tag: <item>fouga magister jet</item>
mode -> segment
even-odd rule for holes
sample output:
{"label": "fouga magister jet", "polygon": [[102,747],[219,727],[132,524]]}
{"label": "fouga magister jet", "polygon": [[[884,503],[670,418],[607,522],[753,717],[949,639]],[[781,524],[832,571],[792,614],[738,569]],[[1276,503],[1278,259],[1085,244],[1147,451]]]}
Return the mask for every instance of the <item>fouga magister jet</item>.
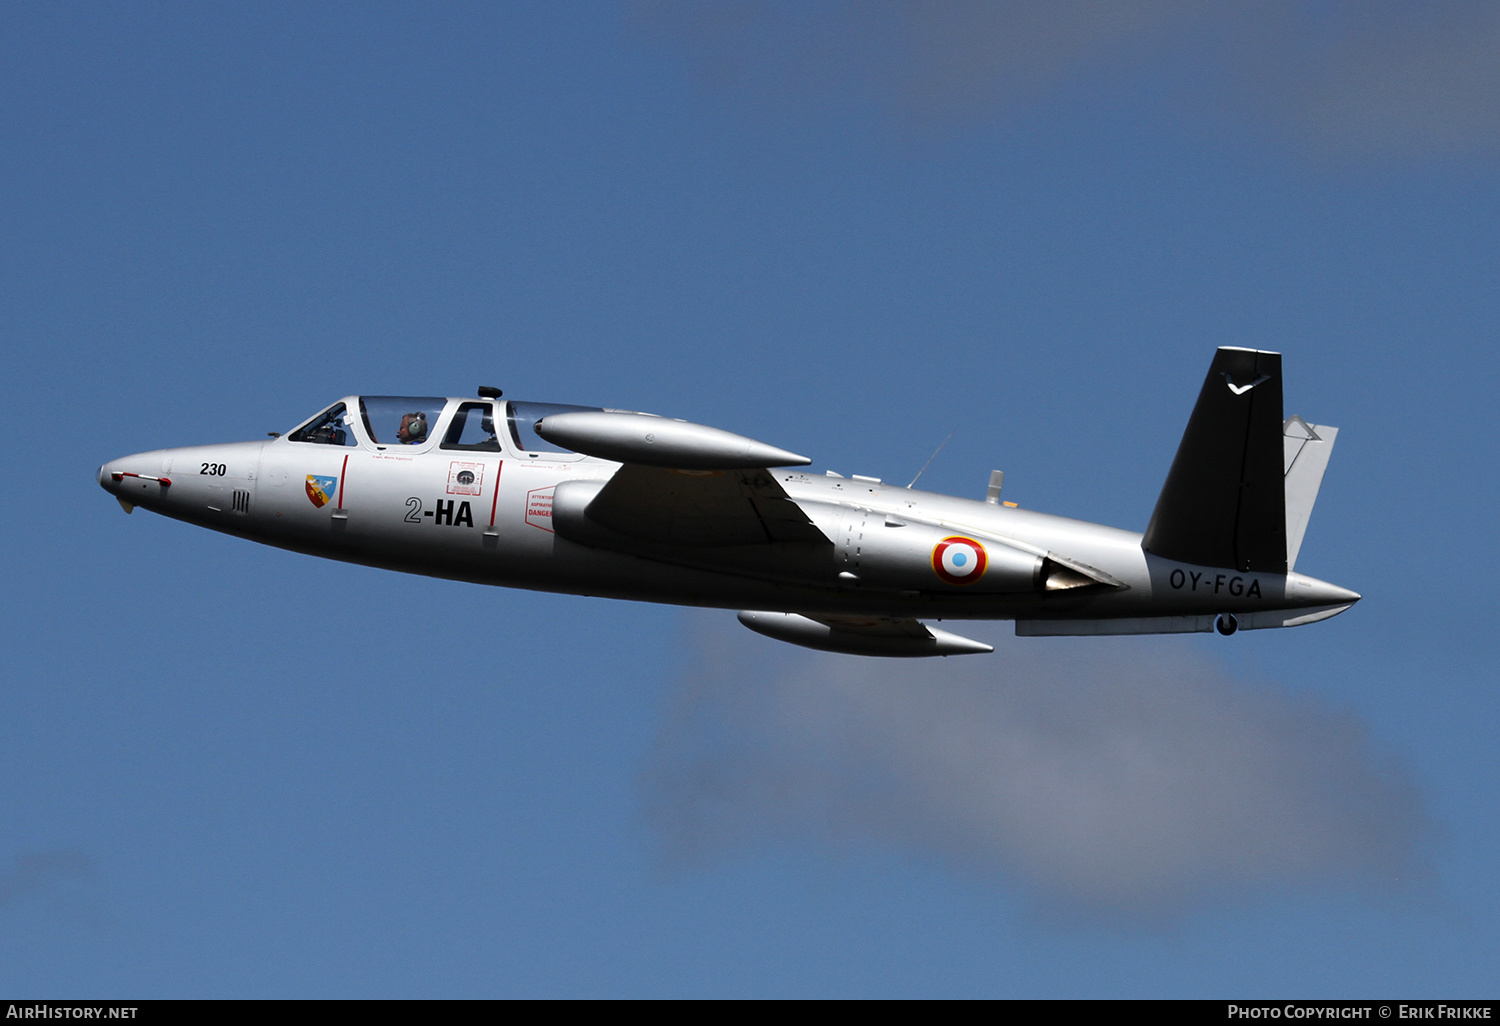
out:
{"label": "fouga magister jet", "polygon": [[877,478],[802,471],[809,458],[724,430],[638,412],[505,400],[498,389],[480,388],[476,398],[350,396],[272,440],[165,449],[116,459],[100,468],[97,480],[122,504],[303,553],[433,577],[559,592],[739,610],[744,625],[771,638],[835,652],[885,656],[935,656],[993,651],[991,647],[921,621],[1011,619],[1019,636],[1180,633],[1297,626],[1335,616],[1360,599],[1357,593],[1292,571],[1338,430],[1283,415],[1280,354],[1240,348],[1218,349],[1144,534],[1026,510],[999,499],[1002,476],[992,472],[987,497],[977,501],[884,484]]}

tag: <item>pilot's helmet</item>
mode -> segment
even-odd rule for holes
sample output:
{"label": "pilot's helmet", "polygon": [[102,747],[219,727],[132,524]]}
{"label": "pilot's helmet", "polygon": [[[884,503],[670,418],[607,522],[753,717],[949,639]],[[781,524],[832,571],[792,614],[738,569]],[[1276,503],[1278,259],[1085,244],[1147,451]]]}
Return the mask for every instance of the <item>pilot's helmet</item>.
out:
{"label": "pilot's helmet", "polygon": [[404,444],[417,444],[426,438],[428,427],[425,413],[419,411],[403,415],[397,434],[398,440]]}

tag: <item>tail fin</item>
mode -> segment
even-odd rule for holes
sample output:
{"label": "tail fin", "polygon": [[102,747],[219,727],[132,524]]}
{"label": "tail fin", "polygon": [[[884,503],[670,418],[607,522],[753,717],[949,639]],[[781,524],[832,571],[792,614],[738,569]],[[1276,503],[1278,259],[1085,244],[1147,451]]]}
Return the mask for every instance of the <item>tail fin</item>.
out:
{"label": "tail fin", "polygon": [[1295,415],[1286,420],[1283,431],[1284,446],[1287,570],[1294,568],[1306,529],[1338,432],[1338,428],[1309,424],[1300,417]]}
{"label": "tail fin", "polygon": [[1217,350],[1144,537],[1143,549],[1164,558],[1201,565],[1282,574],[1288,569],[1287,507],[1283,481],[1284,471],[1281,358],[1278,353],[1227,347]]}

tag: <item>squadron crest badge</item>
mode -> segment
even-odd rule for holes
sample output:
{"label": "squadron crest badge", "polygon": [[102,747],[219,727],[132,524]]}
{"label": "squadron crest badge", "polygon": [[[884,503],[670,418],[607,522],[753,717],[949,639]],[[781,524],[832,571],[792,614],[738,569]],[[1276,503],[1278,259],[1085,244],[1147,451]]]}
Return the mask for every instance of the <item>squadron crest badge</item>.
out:
{"label": "squadron crest badge", "polygon": [[321,508],[332,500],[336,492],[338,478],[334,476],[327,476],[307,475],[305,487],[307,496],[315,507]]}

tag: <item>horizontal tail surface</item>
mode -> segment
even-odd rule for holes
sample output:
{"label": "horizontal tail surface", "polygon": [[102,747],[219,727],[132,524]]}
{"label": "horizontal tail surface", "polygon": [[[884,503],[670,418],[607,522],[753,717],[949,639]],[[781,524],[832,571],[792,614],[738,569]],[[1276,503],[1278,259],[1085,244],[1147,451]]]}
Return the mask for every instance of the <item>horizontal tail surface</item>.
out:
{"label": "horizontal tail surface", "polygon": [[1286,420],[1284,427],[1285,496],[1287,531],[1286,542],[1288,571],[1294,568],[1303,539],[1338,432],[1337,428],[1321,425],[1312,425],[1295,415]]}

